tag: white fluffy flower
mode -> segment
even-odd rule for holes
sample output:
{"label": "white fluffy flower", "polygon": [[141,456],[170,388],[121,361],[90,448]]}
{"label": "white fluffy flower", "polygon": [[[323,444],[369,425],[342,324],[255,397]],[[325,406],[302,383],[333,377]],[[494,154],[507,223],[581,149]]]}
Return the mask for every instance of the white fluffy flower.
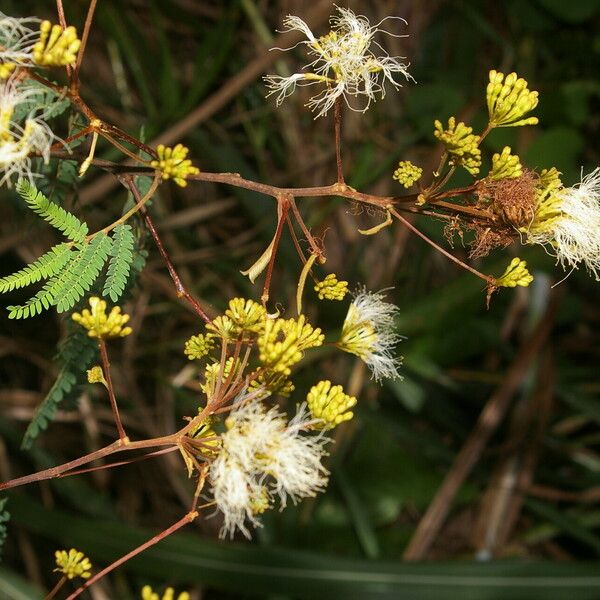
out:
{"label": "white fluffy flower", "polygon": [[28,25],[39,24],[40,20],[34,17],[22,18],[18,18],[10,17],[0,12],[0,72],[3,66],[8,65],[27,66],[33,62],[33,49],[40,36],[39,29],[31,29]]}
{"label": "white fluffy flower", "polygon": [[[379,28],[380,23],[372,27],[366,17],[358,15],[346,8],[336,7],[338,14],[329,19],[332,26],[330,33],[320,38],[316,38],[306,23],[297,16],[288,16],[284,21],[284,31],[301,31],[308,39],[300,42],[308,47],[308,54],[315,59],[305,67],[308,71],[295,74],[289,77],[269,76],[264,78],[270,91],[268,95],[277,94],[276,102],[279,106],[286,97],[293,93],[297,85],[309,85],[320,84],[325,86],[321,92],[310,98],[308,105],[319,117],[326,115],[338,98],[343,97],[351,109],[360,112],[365,112],[378,95],[382,98],[385,96],[385,85],[387,81],[397,89],[401,86],[395,77],[399,74],[408,79],[412,79],[400,57],[390,57],[373,38],[378,32],[395,35]],[[367,97],[364,106],[359,108],[352,106],[348,100],[361,96]],[[372,48],[382,55],[377,56]]]}
{"label": "white fluffy flower", "polygon": [[[525,232],[530,243],[543,244],[564,268],[576,269],[583,262],[595,279],[600,282],[600,166],[583,178],[580,183],[568,188],[563,188],[557,175],[553,180],[553,184],[546,185],[539,195],[534,219]],[[542,173],[541,182],[547,173]]]}
{"label": "white fluffy flower", "polygon": [[301,435],[301,431],[311,426],[303,407],[289,423],[275,407],[267,411],[261,402],[254,401],[243,404],[232,411],[226,421],[227,431],[221,436],[221,450],[211,466],[210,475],[212,490],[217,507],[225,515],[220,537],[232,536],[237,528],[247,537],[251,536],[245,523],[248,521],[255,526],[261,525],[256,516],[268,509],[277,495],[281,501],[281,508],[285,506],[288,494],[294,501],[302,497],[313,496],[324,488],[327,482],[327,472],[320,462],[325,453],[324,446],[329,440],[321,435],[309,437]]}
{"label": "white fluffy flower", "polygon": [[337,344],[340,348],[361,358],[370,368],[375,379],[379,381],[383,378],[390,378],[394,379],[400,377],[398,370],[402,359],[394,354],[395,346],[401,338],[394,330],[394,318],[399,309],[393,304],[384,301],[385,295],[381,292],[370,292],[363,288],[357,291],[349,308],[343,327],[341,337]]}
{"label": "white fluffy flower", "polygon": [[45,163],[49,161],[51,144],[58,139],[44,120],[44,113],[36,114],[37,110],[32,110],[25,118],[20,121],[14,118],[16,108],[36,95],[41,94],[40,90],[19,83],[12,77],[4,81],[0,81],[0,186],[6,183],[10,187],[13,177],[19,179],[26,178],[32,181],[35,176],[32,172],[30,155],[38,155],[42,157]]}

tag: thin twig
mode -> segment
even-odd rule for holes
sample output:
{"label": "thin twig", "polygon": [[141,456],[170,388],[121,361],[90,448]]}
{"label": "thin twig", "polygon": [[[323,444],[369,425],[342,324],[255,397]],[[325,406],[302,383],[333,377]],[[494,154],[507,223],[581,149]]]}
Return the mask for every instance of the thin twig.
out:
{"label": "thin twig", "polygon": [[97,2],[97,0],[90,0],[83,31],[81,39],[81,44],[78,53],[76,62],[72,76],[72,86],[73,91],[77,91],[79,88],[79,73],[81,65],[86,48],[89,35]]}
{"label": "thin twig", "polygon": [[122,424],[119,412],[111,376],[110,365],[106,344],[103,338],[99,337],[98,342],[99,346],[103,372],[109,397],[111,408],[120,440],[124,441],[128,439]]}
{"label": "thin twig", "polygon": [[195,511],[191,511],[170,527],[164,530],[108,566],[93,576],[68,597],[67,600],[73,600],[93,584],[122,564],[126,562],[143,551],[159,542],[184,526],[192,522],[199,514]]}
{"label": "thin twig", "polygon": [[[141,213],[161,256],[166,264],[168,271],[175,286],[178,298],[185,298],[195,311],[205,323],[210,323],[211,319],[203,309],[198,301],[184,286],[167,252],[147,210],[142,209]],[[128,186],[136,198],[140,196],[139,189],[129,180]]]}

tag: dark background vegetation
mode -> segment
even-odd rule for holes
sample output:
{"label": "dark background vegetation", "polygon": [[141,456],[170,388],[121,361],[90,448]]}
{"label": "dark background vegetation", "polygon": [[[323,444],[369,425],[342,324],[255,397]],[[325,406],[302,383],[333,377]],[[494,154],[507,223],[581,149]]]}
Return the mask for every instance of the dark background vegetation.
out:
{"label": "dark background vegetation", "polygon": [[[143,583],[191,590],[194,598],[486,598],[600,598],[599,579],[591,579],[600,551],[600,487],[599,320],[598,285],[582,269],[551,290],[564,274],[540,248],[511,248],[476,265],[498,275],[516,253],[528,260],[536,279],[531,288],[500,291],[487,311],[481,283],[396,225],[369,239],[355,231],[378,223],[379,215],[360,214],[338,199],[301,199],[301,209],[313,231],[323,237],[328,255],[327,269],[373,289],[393,287],[390,296],[400,307],[404,380],[377,386],[354,360],[318,353],[311,367],[360,395],[356,418],[339,431],[328,463],[333,474],[326,494],[285,511],[268,514],[252,542],[217,543],[218,518],[203,520],[117,571],[89,593],[95,600],[136,597]],[[485,123],[485,89],[488,69],[519,72],[540,92],[539,127],[495,131],[484,143],[490,153],[509,143],[530,168],[558,167],[567,186],[599,163],[600,3],[594,0],[422,1],[349,2],[374,23],[388,14],[406,17],[409,26],[388,24],[411,37],[383,41],[391,54],[406,56],[416,81],[378,103],[365,115],[348,114],[344,122],[344,160],[350,185],[382,195],[403,192],[390,177],[398,160],[410,159],[432,171],[439,156],[432,137],[433,121],[457,114],[480,129]],[[231,98],[214,97],[270,48],[271,38],[287,13],[317,19],[314,32],[326,33],[324,2],[288,1],[101,0],[82,74],[84,96],[103,117],[150,141],[166,131],[190,147],[195,162],[205,171],[233,171],[261,181],[300,187],[330,183],[335,173],[331,118],[312,120],[298,92],[276,111],[258,75],[250,77]],[[76,545],[100,568],[186,512],[191,490],[175,454],[122,467],[12,491],[8,506],[13,515],[0,573],[0,598],[38,598],[53,585],[53,551]],[[0,316],[0,473],[2,481],[70,459],[109,443],[115,434],[105,397],[97,387],[84,385],[29,452],[18,449],[25,427],[57,375],[52,358],[65,323],[53,313],[24,322],[9,322],[3,310]],[[126,307],[133,316],[134,335],[111,345],[115,379],[126,426],[134,438],[171,432],[198,408],[197,373],[182,354],[183,340],[200,330],[196,316],[176,298],[163,264],[148,239],[149,258]],[[203,304],[217,312],[235,295],[258,297],[261,292],[238,273],[252,263],[270,239],[276,218],[272,199],[223,186],[193,183],[184,190],[165,184],[150,209],[183,278]],[[404,549],[472,430],[553,294],[560,298],[550,338],[528,370],[501,423],[458,492],[423,566],[401,562]],[[42,253],[55,241],[49,228],[24,210],[13,192],[3,190],[0,206],[1,274],[10,273]],[[94,226],[110,223],[120,211],[126,195],[92,168],[67,206]],[[271,296],[285,306],[293,299],[300,267],[288,239],[283,245]],[[53,17],[50,0],[2,0],[5,14]],[[308,301],[308,311],[318,323],[341,323],[345,307]],[[305,62],[301,50],[280,54],[266,72],[292,72]],[[86,2],[65,2],[69,22],[82,27]],[[414,223],[444,245],[442,224],[419,218]],[[313,374],[299,372],[297,398],[305,392]],[[201,117],[181,131],[176,124],[191,115]],[[534,577],[528,585],[513,583],[518,574]],[[467,256],[458,239],[454,252]]]}

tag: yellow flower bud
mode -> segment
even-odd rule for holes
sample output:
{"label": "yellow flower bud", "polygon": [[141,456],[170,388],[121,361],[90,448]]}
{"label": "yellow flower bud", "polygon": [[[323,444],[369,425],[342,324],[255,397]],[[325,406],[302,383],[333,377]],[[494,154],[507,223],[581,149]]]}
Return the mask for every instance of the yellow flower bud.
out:
{"label": "yellow flower bud", "polygon": [[158,160],[151,161],[151,166],[161,173],[164,180],[172,178],[177,185],[184,187],[188,184],[186,180],[189,175],[197,175],[200,171],[198,168],[192,165],[192,160],[185,158],[190,150],[181,144],[177,144],[174,148],[168,147],[161,144],[157,148]]}
{"label": "yellow flower bud", "polygon": [[189,338],[185,343],[184,353],[188,358],[189,360],[200,359],[207,355],[214,347],[214,339],[209,335],[199,334]]}
{"label": "yellow flower bud", "polygon": [[325,278],[325,279],[317,283],[314,288],[320,300],[343,300],[348,291],[348,281],[338,281],[336,274],[330,273]]}
{"label": "yellow flower bud", "polygon": [[259,359],[264,367],[277,373],[287,376],[291,374],[291,367],[302,359],[304,350],[322,345],[324,337],[319,328],[313,328],[306,320],[304,315],[300,315],[297,319],[266,319],[264,332],[258,338]]}
{"label": "yellow flower bud", "polygon": [[442,123],[438,120],[435,121],[435,129],[434,134],[444,146],[451,158],[452,164],[464,167],[471,175],[478,175],[481,164],[481,152],[479,148],[480,137],[472,133],[473,129],[462,122],[457,123],[455,117],[450,117],[448,121],[448,128],[444,129]]}
{"label": "yellow flower bud", "polygon": [[421,178],[423,172],[422,168],[418,167],[409,161],[400,161],[397,168],[394,172],[393,179],[396,180],[408,189]]}
{"label": "yellow flower bud", "polygon": [[0,66],[0,80],[4,80],[9,78],[10,76],[14,71],[17,65],[14,63],[1,63]]}
{"label": "yellow flower bud", "polygon": [[502,275],[496,279],[495,284],[498,287],[514,287],[518,286],[527,287],[534,279],[527,269],[527,262],[517,257],[514,257]]}
{"label": "yellow flower bud", "polygon": [[64,66],[74,64],[77,58],[77,53],[82,42],[78,39],[75,27],[71,26],[64,29],[59,25],[53,25],[48,21],[42,21],[40,28],[40,38],[33,48],[32,56],[35,63],[41,66]]}
{"label": "yellow flower bud", "polygon": [[312,387],[307,397],[307,403],[312,415],[315,419],[320,419],[321,423],[316,427],[330,429],[343,422],[349,420],[353,417],[353,413],[349,409],[356,405],[356,398],[348,395],[343,392],[342,385],[332,386],[330,381],[324,380]]}
{"label": "yellow flower bud", "polygon": [[92,297],[88,300],[92,310],[85,309],[80,313],[72,313],[72,319],[87,329],[89,337],[94,337],[106,339],[116,337],[124,337],[130,334],[133,330],[129,327],[123,327],[129,320],[129,315],[121,313],[121,308],[117,306],[112,308],[111,312],[107,316],[106,311],[107,305],[105,301],[97,297]]}
{"label": "yellow flower bud", "polygon": [[225,311],[225,315],[230,318],[233,323],[240,333],[246,332],[255,333],[260,333],[264,328],[264,324],[266,317],[266,309],[260,304],[250,299],[234,298],[229,303],[229,308]]}
{"label": "yellow flower bud", "polygon": [[507,146],[503,148],[501,153],[495,153],[492,158],[492,169],[488,175],[488,179],[495,180],[521,177],[523,172],[519,157],[511,154],[511,148]]}
{"label": "yellow flower bud", "polygon": [[499,127],[532,125],[538,123],[538,117],[523,118],[526,113],[534,109],[538,103],[538,92],[529,90],[526,80],[519,78],[515,72],[511,73],[505,77],[502,73],[491,70],[489,76],[489,83],[487,87],[486,96],[489,115],[489,123],[491,127]]}
{"label": "yellow flower bud", "polygon": [[101,366],[97,365],[87,371],[87,376],[88,382],[93,384],[96,383],[100,383],[107,386],[107,383],[104,376],[103,371]]}
{"label": "yellow flower bud", "polygon": [[83,553],[72,548],[68,552],[65,550],[57,550],[55,553],[55,559],[57,567],[54,571],[63,573],[68,579],[72,579],[76,577],[81,577],[84,579],[90,578],[92,565],[88,558]]}

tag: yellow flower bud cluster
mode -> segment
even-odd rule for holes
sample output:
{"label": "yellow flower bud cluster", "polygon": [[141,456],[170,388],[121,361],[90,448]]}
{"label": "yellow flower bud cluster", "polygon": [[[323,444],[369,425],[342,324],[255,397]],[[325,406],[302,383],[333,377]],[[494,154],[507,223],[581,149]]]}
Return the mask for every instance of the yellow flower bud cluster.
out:
{"label": "yellow flower bud cluster", "polygon": [[[142,600],[175,600],[175,595],[174,597],[175,592],[173,588],[167,586],[161,598],[158,593],[154,592],[151,586],[145,585],[141,591],[141,596]],[[180,592],[177,597],[176,600],[190,600],[190,596],[188,592]]]}
{"label": "yellow flower bud cluster", "polygon": [[231,320],[240,333],[243,332],[260,333],[264,328],[264,324],[266,319],[266,309],[260,304],[251,299],[235,298],[229,302],[229,308],[225,311],[225,315]]}
{"label": "yellow flower bud cluster", "polygon": [[423,173],[423,169],[415,165],[409,161],[400,161],[397,168],[394,172],[393,179],[396,180],[406,188],[409,188],[420,179]]}
{"label": "yellow flower bud cluster", "polygon": [[270,394],[284,397],[288,397],[294,391],[295,387],[293,383],[283,374],[266,370],[260,373],[259,373],[256,379],[252,380],[249,386],[249,390],[254,390],[260,388],[267,390]]}
{"label": "yellow flower bud cluster", "polygon": [[189,149],[181,144],[177,144],[174,148],[164,146],[162,144],[157,147],[158,160],[151,161],[151,166],[161,172],[163,179],[167,179],[172,178],[177,185],[184,187],[188,184],[186,180],[189,175],[197,175],[200,171],[198,168],[192,165],[192,161],[186,158],[189,151]]}
{"label": "yellow flower bud cluster", "polygon": [[35,63],[41,66],[63,66],[70,65],[75,63],[81,42],[78,38],[76,28],[71,26],[64,29],[59,25],[52,25],[50,21],[44,20],[40,26],[40,38],[33,48],[32,56]]}
{"label": "yellow flower bud cluster", "polygon": [[185,343],[184,353],[188,358],[190,360],[201,359],[214,349],[214,338],[209,335],[199,334],[189,338]]}
{"label": "yellow flower bud cluster", "polygon": [[129,327],[123,327],[130,319],[129,314],[121,314],[121,308],[117,306],[113,307],[110,313],[106,314],[107,302],[97,297],[92,297],[88,300],[92,311],[85,309],[80,313],[72,313],[72,319],[87,329],[89,337],[94,337],[106,339],[116,337],[124,337],[130,334],[133,330]]}
{"label": "yellow flower bud cluster", "polygon": [[523,173],[522,166],[518,155],[511,155],[511,147],[505,146],[501,153],[495,153],[492,158],[492,168],[487,178],[491,180],[496,180],[521,177]]}
{"label": "yellow flower bud cluster", "polygon": [[0,80],[3,80],[8,79],[15,69],[17,64],[13,63],[0,63]]}
{"label": "yellow flower bud cluster", "polygon": [[331,429],[343,422],[352,419],[354,413],[349,410],[356,405],[357,401],[355,397],[345,394],[341,385],[332,386],[331,382],[327,380],[323,380],[311,388],[307,397],[307,401],[310,412],[315,419],[320,419],[321,423],[317,427],[327,429]]}
{"label": "yellow flower bud cluster", "polygon": [[498,287],[514,287],[518,286],[527,287],[534,279],[527,269],[527,262],[517,257],[514,257],[502,275],[496,279],[495,284]]}
{"label": "yellow flower bud cluster", "polygon": [[224,340],[232,340],[236,338],[239,330],[230,318],[224,315],[221,315],[212,320],[206,327],[210,331],[209,335],[215,335],[222,338]]}
{"label": "yellow flower bud cluster", "polygon": [[527,227],[521,228],[521,232],[537,233],[548,231],[552,229],[556,220],[562,217],[561,200],[560,196],[557,192],[563,188],[563,184],[560,178],[561,173],[554,167],[550,169],[544,169],[541,173],[535,189],[536,199],[536,203],[534,217],[531,223]]}
{"label": "yellow flower bud cluster", "polygon": [[343,300],[348,291],[348,281],[338,281],[336,274],[331,273],[326,276],[324,280],[317,282],[314,288],[320,300]]}
{"label": "yellow flower bud cluster", "polygon": [[527,81],[513,72],[506,76],[502,73],[492,70],[489,74],[489,83],[487,87],[486,96],[489,115],[489,126],[494,127],[501,127],[531,125],[538,124],[538,117],[523,118],[525,114],[534,109],[538,103],[538,91],[529,91]]}
{"label": "yellow flower bud cluster", "polygon": [[444,146],[451,158],[452,163],[463,167],[472,175],[478,175],[481,164],[481,152],[479,148],[480,137],[472,133],[473,129],[462,122],[457,123],[455,117],[450,117],[448,121],[448,128],[444,129],[442,123],[438,120],[435,121],[435,128],[434,135]]}
{"label": "yellow flower bud cluster", "polygon": [[304,350],[322,345],[324,337],[319,328],[314,328],[307,322],[303,314],[297,318],[285,319],[266,319],[264,332],[258,338],[259,359],[265,368],[276,373],[280,373],[286,376],[290,375],[292,366],[302,359]]}
{"label": "yellow flower bud cluster", "polygon": [[55,553],[55,557],[57,568],[53,571],[63,573],[68,579],[72,579],[76,577],[81,577],[85,579],[90,578],[92,565],[88,558],[83,553],[72,548],[68,552],[65,550],[57,550]]}
{"label": "yellow flower bud cluster", "polygon": [[92,384],[96,383],[100,383],[106,386],[107,385],[102,368],[101,366],[97,365],[87,371],[87,378],[88,382]]}

